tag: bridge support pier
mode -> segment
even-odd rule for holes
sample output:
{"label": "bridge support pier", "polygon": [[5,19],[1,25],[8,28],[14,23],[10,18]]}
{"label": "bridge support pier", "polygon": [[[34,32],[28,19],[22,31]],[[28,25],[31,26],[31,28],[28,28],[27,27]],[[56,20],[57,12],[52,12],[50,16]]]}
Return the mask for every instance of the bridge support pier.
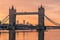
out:
{"label": "bridge support pier", "polygon": [[9,40],[15,40],[15,30],[9,30]]}
{"label": "bridge support pier", "polygon": [[44,31],[42,30],[40,31],[38,31],[38,40],[44,40]]}

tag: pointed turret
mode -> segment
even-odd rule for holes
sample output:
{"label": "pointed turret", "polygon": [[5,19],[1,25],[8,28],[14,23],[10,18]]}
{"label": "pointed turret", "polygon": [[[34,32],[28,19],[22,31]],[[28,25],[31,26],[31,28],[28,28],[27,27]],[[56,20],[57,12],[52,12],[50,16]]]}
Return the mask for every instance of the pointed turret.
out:
{"label": "pointed turret", "polygon": [[15,10],[13,5],[9,10],[9,24],[15,24],[16,22],[15,23],[16,19],[16,8]]}
{"label": "pointed turret", "polygon": [[44,8],[41,4],[41,7],[39,8]]}
{"label": "pointed turret", "polygon": [[15,10],[13,4],[11,9],[14,10]]}
{"label": "pointed turret", "polygon": [[44,11],[44,7],[41,5],[38,9],[38,10],[42,10],[43,9]]}

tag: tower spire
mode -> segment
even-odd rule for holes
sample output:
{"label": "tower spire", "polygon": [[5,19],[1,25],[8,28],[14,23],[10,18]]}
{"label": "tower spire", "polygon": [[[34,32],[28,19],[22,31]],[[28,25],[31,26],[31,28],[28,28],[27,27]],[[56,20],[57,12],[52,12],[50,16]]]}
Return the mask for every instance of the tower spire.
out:
{"label": "tower spire", "polygon": [[13,4],[11,9],[15,9],[14,8]]}
{"label": "tower spire", "polygon": [[37,9],[40,10],[44,9],[44,7],[42,5],[41,3],[41,6]]}
{"label": "tower spire", "polygon": [[39,8],[44,8],[42,4],[41,3],[41,7]]}
{"label": "tower spire", "polygon": [[41,3],[41,9],[43,7]]}

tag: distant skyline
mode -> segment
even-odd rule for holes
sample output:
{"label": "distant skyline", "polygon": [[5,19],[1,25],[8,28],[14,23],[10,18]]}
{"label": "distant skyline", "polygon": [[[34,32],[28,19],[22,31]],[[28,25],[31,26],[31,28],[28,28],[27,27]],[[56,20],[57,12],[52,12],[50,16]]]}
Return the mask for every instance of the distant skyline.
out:
{"label": "distant skyline", "polygon": [[[46,15],[50,18],[58,23],[60,23],[60,0],[0,0],[0,20],[1,20],[9,14],[9,7],[10,9],[12,5],[16,8],[17,12],[37,12],[38,11],[38,7],[42,6],[40,5],[42,4],[45,9],[45,15]],[[18,20],[20,19],[21,20],[26,19],[27,19],[28,22],[29,20],[30,24],[32,19],[32,24],[37,24],[37,15],[33,16],[29,16],[30,18],[31,19],[27,18],[27,15],[26,17],[24,16],[25,17],[19,16],[17,16],[17,20]],[[51,23],[46,20],[45,23],[46,21],[46,25],[51,25],[49,24],[53,25]],[[20,18],[21,18],[23,19],[21,19]],[[34,19],[34,20],[33,21],[33,19]],[[35,20],[36,20],[36,21],[35,22]],[[22,24],[22,21],[21,22]]]}

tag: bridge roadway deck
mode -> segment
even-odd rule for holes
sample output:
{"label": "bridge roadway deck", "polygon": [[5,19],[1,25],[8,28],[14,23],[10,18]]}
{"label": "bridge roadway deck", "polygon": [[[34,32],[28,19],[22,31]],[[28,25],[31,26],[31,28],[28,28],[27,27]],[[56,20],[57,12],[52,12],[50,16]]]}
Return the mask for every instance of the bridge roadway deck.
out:
{"label": "bridge roadway deck", "polygon": [[[39,29],[39,26],[28,25],[16,24],[15,26],[15,30],[34,30]],[[10,30],[12,27],[12,30],[14,26],[9,26],[9,24],[0,24],[0,30]],[[45,30],[45,28],[48,29],[60,29],[60,26],[45,26],[45,27],[41,29]]]}

